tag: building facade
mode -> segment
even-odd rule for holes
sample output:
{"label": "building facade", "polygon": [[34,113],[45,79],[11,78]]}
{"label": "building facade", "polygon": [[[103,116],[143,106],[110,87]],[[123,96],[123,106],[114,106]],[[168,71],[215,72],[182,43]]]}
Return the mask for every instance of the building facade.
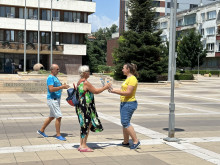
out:
{"label": "building facade", "polygon": [[[206,4],[212,3],[216,1],[219,1],[217,0],[177,0],[177,12],[179,12],[185,10],[191,9],[204,5],[208,5]],[[166,0],[165,11],[166,14],[164,15],[170,15],[170,6],[171,8],[170,4],[171,0]]]}
{"label": "building facade", "polygon": [[[61,72],[69,74],[76,74],[79,66],[82,65],[82,56],[86,56],[86,46],[84,43],[84,36],[91,33],[91,24],[88,23],[88,16],[95,12],[96,3],[91,0],[53,0],[53,13],[52,11],[53,25],[53,63],[56,63],[60,66]],[[0,73],[12,73],[12,64],[23,66],[24,62],[24,44],[25,14],[25,0],[15,0],[11,1],[5,0],[0,0]],[[27,66],[27,70],[32,70],[33,65],[37,63],[38,41],[38,0],[26,0],[27,15],[26,19],[27,51],[26,49],[27,58],[26,62]],[[50,65],[51,22],[51,0],[41,0],[40,3],[39,13],[40,25],[40,63],[44,64],[45,69],[49,69]]]}
{"label": "building facade", "polygon": [[[130,14],[128,6],[129,0],[120,0],[120,8],[119,25],[119,33],[120,35],[123,31],[127,31],[128,30],[126,22],[127,20],[127,15],[130,15],[131,13]],[[155,12],[156,17],[164,16],[165,14],[165,0],[153,0],[153,4],[152,4],[155,8],[156,14]]]}
{"label": "building facade", "polygon": [[[220,2],[215,2],[210,4],[201,6],[190,10],[187,10],[180,12],[177,13],[176,28],[176,34],[177,40],[183,34],[192,29],[194,29],[203,36],[201,40],[203,44],[204,49],[207,49],[207,56],[205,60],[205,63],[201,67],[205,69],[220,69],[220,11],[219,13],[220,7]],[[158,21],[158,22],[160,26],[159,27],[162,31],[161,37],[163,41],[167,41],[169,40],[170,18],[169,16],[164,16],[166,17],[161,17]]]}

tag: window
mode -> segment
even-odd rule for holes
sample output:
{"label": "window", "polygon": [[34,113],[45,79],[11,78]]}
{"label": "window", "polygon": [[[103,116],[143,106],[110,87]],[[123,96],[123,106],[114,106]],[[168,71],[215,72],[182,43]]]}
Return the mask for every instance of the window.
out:
{"label": "window", "polygon": [[211,12],[207,12],[207,20],[214,19],[216,18],[216,11],[209,11]]}
{"label": "window", "polygon": [[214,51],[214,43],[208,43],[206,46],[207,51]]}
{"label": "window", "polygon": [[68,21],[68,16],[69,16],[68,12],[64,12],[64,21]]}
{"label": "window", "polygon": [[46,36],[45,32],[41,32],[41,43],[44,44],[46,43]]}
{"label": "window", "polygon": [[47,10],[42,10],[42,20],[47,20]]}
{"label": "window", "polygon": [[153,1],[152,4],[153,7],[160,7],[160,1]]}
{"label": "window", "polygon": [[60,11],[53,11],[53,20],[55,21],[59,21],[60,19]]}
{"label": "window", "polygon": [[59,33],[53,33],[53,44],[57,44],[55,45],[59,44]]}
{"label": "window", "polygon": [[202,37],[204,34],[204,28],[202,28],[200,34],[201,32]]}
{"label": "window", "polygon": [[161,27],[160,25],[161,29],[166,29],[167,27],[167,22],[161,22]]}
{"label": "window", "polygon": [[0,30],[0,41],[3,41],[4,39],[4,31],[2,30]]}
{"label": "window", "polygon": [[177,19],[177,27],[183,26],[183,19],[179,19],[178,21]]}
{"label": "window", "polygon": [[5,8],[4,6],[0,6],[0,17],[6,17]]}
{"label": "window", "polygon": [[0,6],[0,17],[6,17],[11,18],[15,18],[15,7],[11,7],[5,6],[7,7],[3,6]]}
{"label": "window", "polygon": [[33,9],[28,9],[28,17],[29,19],[33,19]]}
{"label": "window", "polygon": [[5,40],[11,42],[9,41],[14,42],[14,38],[15,38],[14,34],[14,30],[6,30],[5,33]]}
{"label": "window", "polygon": [[188,25],[192,25],[196,23],[196,14],[191,14],[193,15],[188,15],[184,17],[184,22],[186,26]]}
{"label": "window", "polygon": [[205,20],[205,13],[201,13],[201,18],[203,23]]}
{"label": "window", "polygon": [[36,9],[29,9],[27,10],[28,12],[28,17],[29,19],[33,19],[37,20],[38,18],[38,10]]}
{"label": "window", "polygon": [[84,13],[84,23],[88,23],[88,17],[87,13]]}
{"label": "window", "polygon": [[207,35],[215,35],[215,27],[211,27],[206,29]]}
{"label": "window", "polygon": [[218,50],[220,53],[220,42],[219,44]]}
{"label": "window", "polygon": [[190,9],[198,7],[198,5],[196,4],[190,4]]}
{"label": "window", "polygon": [[10,32],[11,31],[7,30],[5,32],[6,35],[5,36],[6,41],[10,41]]}
{"label": "window", "polygon": [[51,11],[49,10],[47,10],[47,20],[50,21],[51,19]]}
{"label": "window", "polygon": [[75,12],[73,12],[73,22],[77,22],[77,13]]}
{"label": "window", "polygon": [[28,32],[28,41],[27,42],[33,43],[34,41],[34,33],[32,32]]}
{"label": "window", "polygon": [[24,17],[24,8],[19,8],[19,18],[23,19]]}
{"label": "window", "polygon": [[34,20],[38,19],[38,9],[34,9],[33,14],[33,19],[36,19]]}
{"label": "window", "polygon": [[14,34],[14,30],[11,30],[10,39],[10,41],[14,42],[14,38],[15,38]]}
{"label": "window", "polygon": [[46,44],[49,44],[50,42],[50,33],[48,32],[46,32]]}
{"label": "window", "polygon": [[50,19],[50,10],[42,10],[42,20],[46,20],[50,21],[51,17]]}
{"label": "window", "polygon": [[77,15],[77,21],[79,24],[80,21],[81,13],[78,12]]}

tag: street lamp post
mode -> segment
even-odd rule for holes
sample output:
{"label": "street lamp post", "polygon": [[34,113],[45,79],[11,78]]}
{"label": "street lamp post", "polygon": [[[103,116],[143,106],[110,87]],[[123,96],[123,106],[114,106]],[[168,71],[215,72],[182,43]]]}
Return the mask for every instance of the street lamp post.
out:
{"label": "street lamp post", "polygon": [[37,63],[40,63],[40,0],[38,0],[38,50]]}
{"label": "street lamp post", "polygon": [[171,6],[170,23],[170,34],[169,51],[169,56],[170,72],[171,90],[171,94],[169,108],[169,130],[168,137],[163,139],[166,141],[171,142],[175,142],[179,141],[179,140],[175,138],[175,111],[174,94],[174,85],[175,87],[174,81],[175,59],[175,54],[176,28],[176,16],[177,4],[177,0],[171,0]]}
{"label": "street lamp post", "polygon": [[52,1],[54,0],[51,0],[51,47],[50,45],[51,50],[50,63],[51,67],[53,63],[53,44],[52,46],[53,40],[52,42],[53,37],[52,32],[53,34],[53,20],[52,15],[53,17],[52,10]]}
{"label": "street lamp post", "polygon": [[198,55],[198,77],[199,75],[199,64],[200,62],[199,61],[200,55]]}
{"label": "street lamp post", "polygon": [[25,27],[24,34],[24,72],[26,72],[26,19],[27,15],[26,6],[26,0],[25,1],[25,25],[24,29]]}

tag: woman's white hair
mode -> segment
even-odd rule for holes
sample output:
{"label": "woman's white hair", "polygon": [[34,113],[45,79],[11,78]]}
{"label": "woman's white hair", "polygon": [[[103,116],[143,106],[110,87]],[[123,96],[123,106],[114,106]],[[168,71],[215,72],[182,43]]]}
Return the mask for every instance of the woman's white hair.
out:
{"label": "woman's white hair", "polygon": [[83,75],[83,73],[88,72],[90,71],[89,66],[85,65],[83,65],[79,67],[78,72],[81,78]]}

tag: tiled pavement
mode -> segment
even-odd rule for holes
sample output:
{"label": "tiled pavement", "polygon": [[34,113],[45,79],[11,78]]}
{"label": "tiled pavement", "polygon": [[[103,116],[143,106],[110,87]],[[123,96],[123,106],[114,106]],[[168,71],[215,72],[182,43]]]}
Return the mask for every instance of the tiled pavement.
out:
{"label": "tiled pavement", "polygon": [[[46,132],[49,136],[48,138],[40,138],[36,132],[41,126],[48,115],[49,110],[46,104],[46,94],[0,94],[0,164],[22,164],[26,165],[39,164],[55,164],[63,165],[67,164],[94,165],[146,165],[189,165],[194,164],[199,165],[220,164],[220,114],[219,105],[220,103],[219,78],[200,78],[198,83],[188,84],[175,89],[176,117],[176,131],[175,136],[181,140],[180,143],[169,143],[162,140],[167,136],[168,115],[169,107],[170,88],[150,88],[144,87],[138,88],[137,95],[139,106],[132,119],[133,125],[142,144],[138,150],[134,151],[120,145],[122,141],[122,135],[120,123],[119,108],[119,96],[106,92],[95,96],[97,110],[101,121],[104,127],[104,131],[100,133],[90,133],[88,141],[90,146],[96,150],[92,153],[80,153],[77,149],[79,142],[79,127],[78,120],[75,114],[75,110],[65,102],[66,94],[64,90],[61,105],[63,115],[61,131],[63,136],[67,138],[66,142],[59,141],[54,138],[55,134],[54,121],[49,125]],[[99,80],[93,77],[90,81],[99,87]]]}

